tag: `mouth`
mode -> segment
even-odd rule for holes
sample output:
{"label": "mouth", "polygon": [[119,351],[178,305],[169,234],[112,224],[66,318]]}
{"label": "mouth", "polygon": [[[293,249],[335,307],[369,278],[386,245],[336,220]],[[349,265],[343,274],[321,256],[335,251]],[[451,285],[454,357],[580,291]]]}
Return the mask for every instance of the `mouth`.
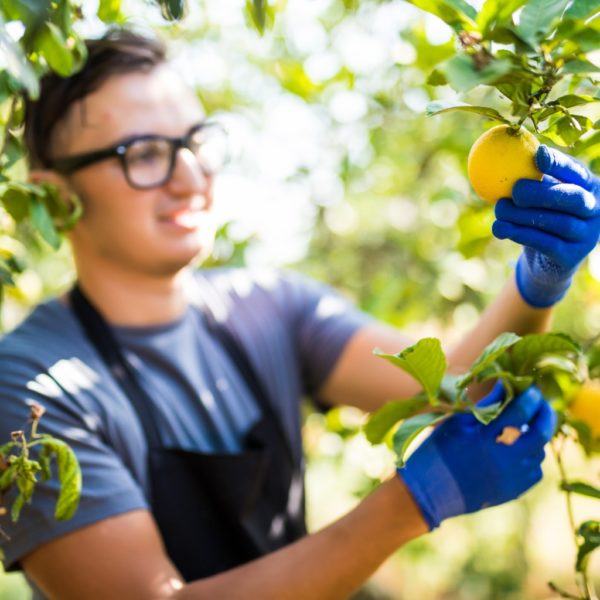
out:
{"label": "mouth", "polygon": [[158,219],[161,224],[168,226],[190,231],[197,229],[203,223],[205,212],[196,208],[184,208],[159,217]]}

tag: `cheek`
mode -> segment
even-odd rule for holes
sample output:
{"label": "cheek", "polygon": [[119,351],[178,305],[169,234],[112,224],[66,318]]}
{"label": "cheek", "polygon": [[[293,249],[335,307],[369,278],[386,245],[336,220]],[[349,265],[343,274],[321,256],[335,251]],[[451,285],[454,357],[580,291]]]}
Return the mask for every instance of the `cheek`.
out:
{"label": "cheek", "polygon": [[88,228],[94,237],[98,235],[113,238],[123,236],[131,236],[136,237],[150,234],[155,222],[154,208],[156,201],[156,192],[152,190],[144,191],[131,188],[120,173],[115,173],[106,168],[104,173],[99,173],[95,176],[86,178],[84,185],[79,186],[84,205],[84,213],[80,223]]}

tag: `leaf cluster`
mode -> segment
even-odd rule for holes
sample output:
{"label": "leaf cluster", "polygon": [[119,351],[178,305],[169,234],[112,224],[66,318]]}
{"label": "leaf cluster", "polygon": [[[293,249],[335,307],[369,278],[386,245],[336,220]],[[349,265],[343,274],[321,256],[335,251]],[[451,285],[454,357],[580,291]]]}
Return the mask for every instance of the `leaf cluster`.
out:
{"label": "leaf cluster", "polygon": [[486,0],[479,11],[463,0],[407,0],[412,4],[440,18],[454,30],[457,42],[455,54],[436,66],[429,76],[428,83],[432,85],[448,85],[458,92],[465,93],[480,85],[493,87],[510,105],[510,117],[489,106],[474,106],[461,102],[435,102],[428,107],[428,115],[457,110],[474,112],[517,128],[527,120],[542,140],[577,151],[587,133],[586,141],[599,139],[600,123],[583,114],[580,109],[600,100],[600,95],[597,90],[600,68],[589,59],[589,54],[600,47],[600,2],[596,0]]}
{"label": "leaf cluster", "polygon": [[[438,423],[456,413],[469,413],[485,426],[498,417],[512,399],[532,384],[538,384],[547,398],[559,401],[563,397],[567,388],[583,381],[585,377],[585,362],[583,352],[579,344],[566,335],[559,333],[532,334],[521,337],[513,333],[503,333],[485,348],[466,373],[459,375],[447,373],[448,364],[440,343],[436,338],[425,338],[399,353],[390,355],[375,349],[374,353],[408,373],[421,384],[423,391],[410,398],[390,402],[377,411],[371,414],[364,428],[366,436],[371,443],[382,443],[393,430],[392,446],[397,455],[399,467],[403,465],[408,448],[416,436],[427,427]],[[480,408],[468,397],[469,385],[497,380],[501,381],[505,391],[504,401]]]}
{"label": "leaf cluster", "polygon": [[[31,503],[38,477],[45,481],[52,478],[52,463],[56,464],[57,473],[60,489],[55,509],[55,519],[60,520],[68,520],[73,516],[78,507],[81,490],[81,470],[75,452],[63,441],[46,434],[37,434],[37,428],[43,409],[40,405],[36,405],[32,410],[32,424],[29,439],[23,431],[13,432],[12,440],[0,447],[0,504],[13,488],[17,490],[11,506],[11,517],[16,523],[25,504]],[[33,459],[31,454],[34,447],[38,455]]]}

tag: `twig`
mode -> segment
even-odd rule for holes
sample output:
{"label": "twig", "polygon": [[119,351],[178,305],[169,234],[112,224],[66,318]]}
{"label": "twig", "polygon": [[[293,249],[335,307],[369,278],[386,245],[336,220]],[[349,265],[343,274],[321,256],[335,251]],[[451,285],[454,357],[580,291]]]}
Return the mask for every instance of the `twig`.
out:
{"label": "twig", "polygon": [[581,596],[576,596],[565,591],[560,588],[555,584],[552,582],[548,582],[548,586],[549,586],[551,590],[557,592],[561,597],[568,598],[574,600],[582,600]]}
{"label": "twig", "polygon": [[[597,597],[588,579],[585,567],[583,570],[576,573],[576,582],[579,589],[584,595],[585,600],[597,600]],[[560,475],[561,481],[561,485],[567,483],[567,478],[561,454],[567,437],[563,435],[561,445],[559,449],[556,448],[555,440],[552,440],[551,447],[553,453],[556,460]],[[574,539],[575,547],[578,551],[580,545],[577,535],[577,528],[575,522],[574,513],[572,503],[572,496],[570,490],[565,490],[568,516]]]}

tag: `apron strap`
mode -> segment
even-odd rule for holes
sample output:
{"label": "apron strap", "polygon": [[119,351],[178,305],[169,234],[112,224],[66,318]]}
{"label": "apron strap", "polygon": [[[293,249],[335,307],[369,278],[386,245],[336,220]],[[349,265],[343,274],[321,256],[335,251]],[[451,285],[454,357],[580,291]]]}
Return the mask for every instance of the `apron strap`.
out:
{"label": "apron strap", "polygon": [[[125,357],[110,327],[106,321],[85,295],[77,282],[69,294],[73,309],[87,336],[97,350],[136,411],[150,446],[161,446],[160,433],[152,411],[153,401],[138,380],[138,376]],[[290,440],[277,413],[269,400],[269,395],[262,381],[258,376],[246,353],[242,349],[233,336],[224,326],[220,325],[206,305],[195,293],[192,301],[199,310],[209,331],[215,335],[238,369],[249,387],[263,413],[268,415],[276,425],[286,449],[291,464],[295,466],[294,454]]]}
{"label": "apron strap", "polygon": [[119,345],[106,321],[85,296],[77,283],[69,293],[70,300],[74,311],[87,336],[101,356],[135,410],[145,433],[149,446],[160,446],[160,436],[156,422],[152,415],[152,401],[137,379],[136,374],[122,353]]}

